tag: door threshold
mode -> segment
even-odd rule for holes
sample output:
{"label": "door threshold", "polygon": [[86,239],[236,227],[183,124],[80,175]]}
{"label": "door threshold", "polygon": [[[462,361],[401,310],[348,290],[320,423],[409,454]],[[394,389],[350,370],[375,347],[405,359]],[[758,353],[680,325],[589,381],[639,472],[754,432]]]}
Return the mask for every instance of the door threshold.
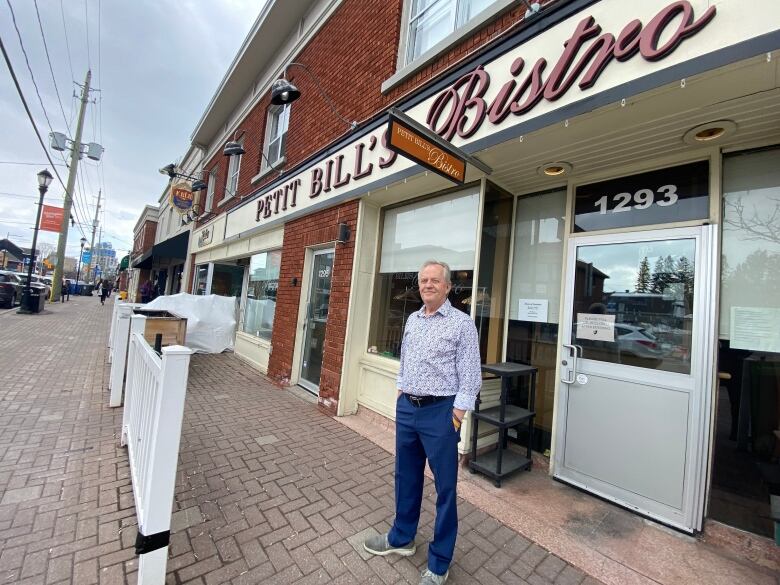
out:
{"label": "door threshold", "polygon": [[297,383],[297,387],[303,389],[308,393],[315,396],[315,397],[319,397],[319,388],[304,381],[300,381]]}
{"label": "door threshold", "polygon": [[628,504],[619,499],[591,490],[580,484],[553,474],[552,476],[554,480],[570,487],[590,497],[596,498],[610,505],[616,506],[657,525],[660,528],[668,529],[679,535],[695,538],[700,533],[697,530],[683,526],[650,514]]}

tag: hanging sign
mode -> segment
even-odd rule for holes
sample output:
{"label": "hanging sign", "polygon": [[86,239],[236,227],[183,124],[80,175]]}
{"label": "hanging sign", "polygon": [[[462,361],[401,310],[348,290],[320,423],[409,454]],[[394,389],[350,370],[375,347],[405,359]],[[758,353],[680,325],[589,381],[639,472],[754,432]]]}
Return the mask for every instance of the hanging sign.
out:
{"label": "hanging sign", "polygon": [[181,183],[171,184],[170,197],[171,206],[182,215],[189,211],[192,207],[193,203],[193,193],[189,184],[182,182]]}
{"label": "hanging sign", "polygon": [[396,116],[391,112],[389,116],[389,149],[458,184],[464,184],[466,164],[464,159],[457,154],[454,147],[449,149],[439,142],[434,142]]}
{"label": "hanging sign", "polygon": [[60,232],[61,226],[63,219],[64,212],[63,208],[45,205],[43,205],[41,216],[41,220],[39,229],[45,231]]}

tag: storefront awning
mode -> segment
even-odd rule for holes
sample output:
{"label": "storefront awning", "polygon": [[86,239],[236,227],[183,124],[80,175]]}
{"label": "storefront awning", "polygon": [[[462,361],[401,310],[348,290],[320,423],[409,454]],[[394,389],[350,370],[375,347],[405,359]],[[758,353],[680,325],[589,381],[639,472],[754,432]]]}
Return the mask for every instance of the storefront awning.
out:
{"label": "storefront awning", "polygon": [[126,254],[121,260],[119,265],[119,269],[118,269],[120,272],[128,269],[130,260],[130,256]]}
{"label": "storefront awning", "polygon": [[19,259],[23,258],[24,254],[23,250],[14,244],[8,239],[0,239],[0,251],[6,251],[14,256]]}
{"label": "storefront awning", "polygon": [[187,256],[189,237],[189,231],[185,231],[175,236],[153,246],[153,255],[155,260],[163,258],[168,259],[177,259],[184,260]]}
{"label": "storefront awning", "polygon": [[149,269],[152,267],[153,259],[153,249],[150,249],[132,263],[132,268],[145,269]]}

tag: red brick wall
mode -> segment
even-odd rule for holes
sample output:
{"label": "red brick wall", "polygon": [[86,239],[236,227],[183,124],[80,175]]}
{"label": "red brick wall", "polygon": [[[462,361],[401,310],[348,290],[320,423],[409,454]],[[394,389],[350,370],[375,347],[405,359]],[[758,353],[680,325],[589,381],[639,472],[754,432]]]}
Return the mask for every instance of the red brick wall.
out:
{"label": "red brick wall", "polygon": [[136,256],[141,255],[153,247],[156,233],[157,223],[156,221],[147,220],[143,224],[140,230],[134,235],[133,255]]}
{"label": "red brick wall", "polygon": [[[480,29],[401,84],[384,95],[380,91],[382,83],[395,73],[401,22],[402,0],[345,0],[294,60],[306,65],[318,79],[323,89],[332,99],[339,113],[346,119],[362,122],[385,110],[405,96],[449,70],[465,58],[485,48],[487,44],[516,29],[526,10],[524,5],[517,6]],[[299,87],[303,96],[292,104],[286,147],[286,170],[303,161],[348,132],[348,126],[332,112],[310,77],[298,67],[289,68],[288,78]],[[240,203],[240,198],[277,178],[277,172],[271,172],[255,186],[249,181],[261,168],[260,150],[265,140],[265,123],[271,96],[267,93],[238,127],[244,131],[244,149],[239,177],[238,196],[215,209],[215,213],[222,213]],[[215,206],[224,196],[229,160],[220,151],[203,167],[207,171],[218,168],[214,196]]]}
{"label": "red brick wall", "polygon": [[[335,415],[338,401],[351,279],[358,208],[358,201],[353,201],[289,222],[285,225],[282,257],[272,339],[272,353],[269,360],[268,376],[280,383],[288,385],[292,374],[292,364],[296,338],[298,311],[304,277],[303,271],[306,248],[335,240],[337,236],[338,224],[343,222],[348,224],[351,232],[350,240],[344,244],[336,243],[328,317],[325,339],[319,398],[320,407]],[[292,285],[292,278],[297,278],[297,285]]]}

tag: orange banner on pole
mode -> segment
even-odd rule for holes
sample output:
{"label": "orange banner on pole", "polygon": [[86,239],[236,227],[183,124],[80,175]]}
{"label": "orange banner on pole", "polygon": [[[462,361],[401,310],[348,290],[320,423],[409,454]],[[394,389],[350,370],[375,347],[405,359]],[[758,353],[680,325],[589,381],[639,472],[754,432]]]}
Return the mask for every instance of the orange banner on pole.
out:
{"label": "orange banner on pole", "polygon": [[64,209],[52,206],[44,205],[43,206],[41,217],[40,230],[50,231],[59,233],[60,231],[64,213]]}

